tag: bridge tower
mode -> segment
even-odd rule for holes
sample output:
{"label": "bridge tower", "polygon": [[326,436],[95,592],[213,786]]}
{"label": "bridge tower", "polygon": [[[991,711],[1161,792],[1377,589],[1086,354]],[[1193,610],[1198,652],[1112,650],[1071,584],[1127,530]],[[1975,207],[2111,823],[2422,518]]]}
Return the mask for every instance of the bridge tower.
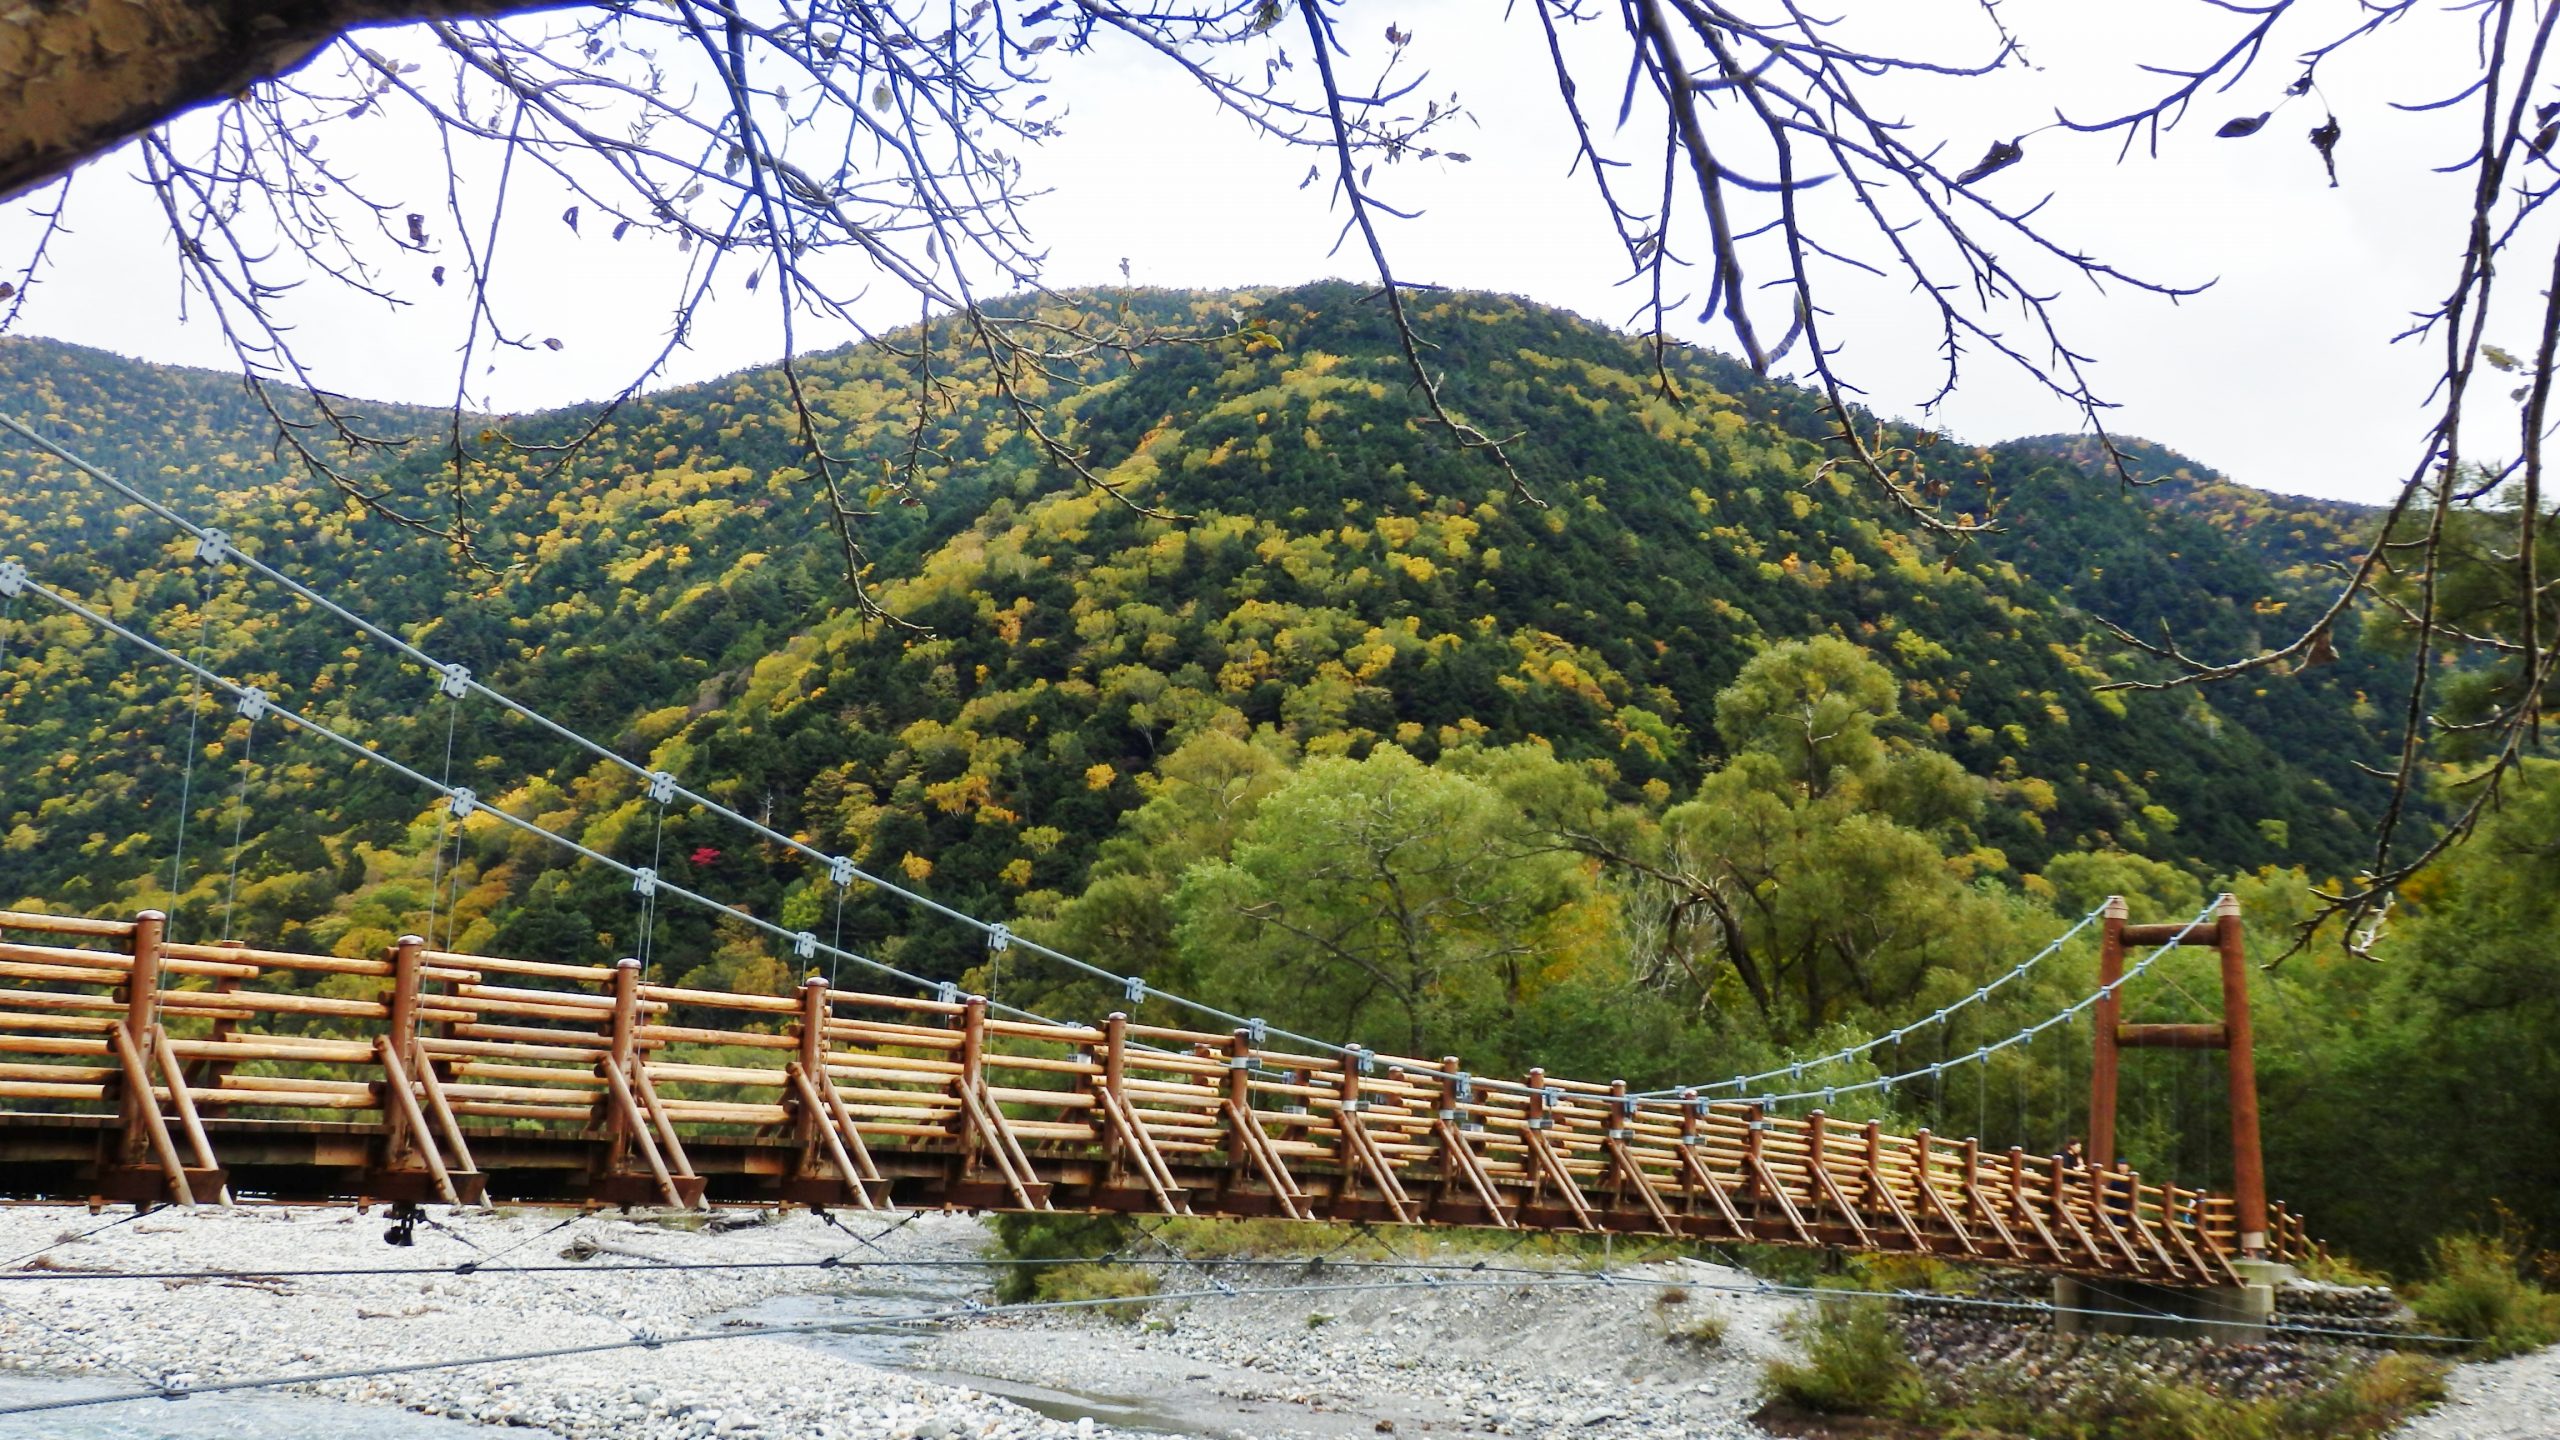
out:
{"label": "bridge tower", "polygon": [[[2125,1048],[2222,1049],[2225,1053],[2233,1171],[2233,1195],[2239,1247],[2245,1258],[2258,1259],[2266,1253],[2268,1225],[2246,961],[2240,909],[2235,895],[2222,895],[2210,927],[2175,924],[2128,925],[2124,898],[2111,897],[2103,913],[2099,967],[2100,997],[2094,1008],[2094,1055],[2091,1079],[2089,1163],[2101,1171],[2115,1167],[2120,1052]],[[2121,999],[2111,991],[2123,978],[2126,947],[2164,944],[2215,948],[2219,951],[2224,1015],[2223,1024],[2121,1024]]]}
{"label": "bridge tower", "polygon": [[[2132,1329],[2227,1341],[2261,1333],[2272,1318],[2274,1287],[2292,1277],[2289,1267],[2268,1260],[2268,1220],[2242,916],[2235,895],[2221,895],[2210,926],[2173,923],[2130,925],[2124,897],[2112,896],[2103,910],[2099,964],[2100,997],[2094,1007],[2088,1164],[2099,1173],[2115,1170],[2120,1055],[2125,1048],[2219,1049],[2225,1052],[2233,1176],[2233,1211],[2240,1258],[2233,1263],[2240,1285],[2182,1292],[2120,1284],[2104,1291],[2068,1275],[2056,1280],[2057,1305],[2120,1310],[2127,1291],[2140,1291],[2138,1305],[2159,1315],[2149,1322],[2057,1314],[2058,1328]],[[2122,1024],[2122,1002],[2112,989],[2123,979],[2127,946],[2207,946],[2219,952],[2224,1018],[2221,1024]]]}

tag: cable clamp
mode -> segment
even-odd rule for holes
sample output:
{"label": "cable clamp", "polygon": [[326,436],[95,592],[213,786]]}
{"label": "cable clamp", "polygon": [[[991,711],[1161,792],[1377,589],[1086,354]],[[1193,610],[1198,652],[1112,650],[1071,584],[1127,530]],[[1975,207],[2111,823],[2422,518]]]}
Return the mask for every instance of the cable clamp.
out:
{"label": "cable clamp", "polygon": [[642,1329],[635,1332],[633,1339],[641,1348],[654,1351],[663,1347],[664,1341],[655,1331]]}
{"label": "cable clamp", "polygon": [[264,691],[256,687],[245,687],[240,692],[235,709],[237,714],[253,722],[265,717],[272,709]]}
{"label": "cable clamp", "polygon": [[948,1005],[959,1003],[960,995],[958,984],[952,981],[942,981],[936,987],[936,999],[938,1003]]}
{"label": "cable clamp", "polygon": [[676,778],[671,772],[660,770],[650,774],[647,797],[650,801],[662,805],[668,803],[673,799],[677,783]]}
{"label": "cable clamp", "polygon": [[794,936],[794,952],[797,957],[803,959],[813,958],[817,951],[817,940],[813,932],[801,931]]}
{"label": "cable clamp", "polygon": [[645,898],[654,897],[658,886],[659,878],[657,870],[650,867],[641,867],[632,872],[631,890]]}
{"label": "cable clamp", "polygon": [[854,864],[851,857],[831,857],[828,862],[830,882],[840,888],[849,889],[854,880]]}
{"label": "cable clamp", "polygon": [[2116,985],[2112,983],[2101,987],[2099,993],[2101,999],[2112,1001],[2115,997]]}
{"label": "cable clamp", "polygon": [[1132,1006],[1140,1004],[1147,998],[1148,987],[1143,977],[1131,976],[1123,978],[1124,1000]]}
{"label": "cable clamp", "polygon": [[1552,1107],[1563,1103],[1564,1097],[1564,1092],[1560,1087],[1548,1086],[1539,1091],[1546,1104]]}
{"label": "cable clamp", "polygon": [[448,802],[451,813],[456,819],[468,819],[478,807],[475,793],[466,786],[450,791]]}
{"label": "cable clamp", "polygon": [[1465,1101],[1473,1098],[1473,1077],[1468,1072],[1457,1072],[1453,1078],[1453,1093],[1456,1100]]}
{"label": "cable clamp", "polygon": [[1250,1045],[1258,1047],[1265,1043],[1268,1033],[1267,1021],[1259,1017],[1248,1018],[1245,1027]]}
{"label": "cable clamp", "polygon": [[22,594],[28,582],[28,572],[22,563],[14,560],[0,560],[0,597],[15,598]]}
{"label": "cable clamp", "polygon": [[207,528],[199,531],[193,554],[195,559],[208,565],[221,566],[239,553],[231,543],[226,531],[216,528]]}
{"label": "cable clamp", "polygon": [[471,673],[468,667],[457,662],[444,665],[438,673],[437,687],[440,693],[450,698],[462,698],[467,695],[471,685]]}
{"label": "cable clamp", "polygon": [[987,933],[987,949],[992,952],[1001,953],[1009,949],[1013,937],[1007,925],[1000,923],[990,926]]}
{"label": "cable clamp", "polygon": [[1368,1074],[1374,1071],[1375,1052],[1363,1047],[1355,1046],[1350,1048],[1352,1057],[1356,1060],[1359,1073]]}

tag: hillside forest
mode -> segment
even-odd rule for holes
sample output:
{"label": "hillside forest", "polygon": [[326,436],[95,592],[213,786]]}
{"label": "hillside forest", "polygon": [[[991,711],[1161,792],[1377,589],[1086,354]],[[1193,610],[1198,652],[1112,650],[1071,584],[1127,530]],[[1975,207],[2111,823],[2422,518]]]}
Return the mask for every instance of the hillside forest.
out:
{"label": "hillside forest", "polygon": [[[2228,889],[2251,930],[2272,1191],[2348,1253],[2386,1268],[2415,1264],[2435,1228],[2508,1224],[2560,1239],[2560,1150],[2513,1143],[2560,1110],[2560,964],[2544,943],[2560,893],[2560,767],[2535,757],[2511,803],[2410,892],[2367,958],[2304,926],[2320,888],[2366,856],[2407,642],[2383,617],[2339,633],[2328,663],[2212,688],[2103,690],[2160,676],[2100,622],[2239,654],[2315,602],[2327,564],[2379,521],[2360,509],[2251,491],[2159,447],[2139,447],[2157,488],[2096,478],[2082,443],[2052,436],[1983,447],[1897,432],[1953,509],[1999,522],[1962,544],[1916,532],[1829,471],[1814,399],[1701,353],[1670,357],[1677,399],[1659,393],[1650,356],[1607,329],[1503,296],[1436,295],[1422,313],[1455,404],[1513,444],[1527,492],[1416,424],[1388,326],[1349,286],[1268,293],[1103,292],[1056,300],[1235,337],[1083,359],[1078,384],[1045,397],[1109,487],[1080,483],[1027,447],[949,337],[906,336],[938,375],[920,406],[908,358],[860,347],[800,367],[829,449],[884,477],[912,465],[921,498],[863,521],[865,607],[805,467],[782,375],[756,370],[597,412],[512,416],[455,434],[445,413],[367,406],[377,432],[409,437],[356,476],[395,495],[444,473],[481,544],[467,557],[418,538],[280,459],[237,381],[30,339],[0,342],[0,409],[535,710],[860,870],[1148,984],[1327,1038],[1656,1087],[1781,1066],[1880,1034],[1897,1040],[1806,1074],[1817,1089],[1965,1055],[2081,999],[2095,984],[2086,930],[2023,976],[2009,975],[2112,893],[2143,919],[2185,919]],[[165,662],[26,596],[0,603],[0,905],[96,915],[165,908],[179,934],[362,955],[409,931],[455,948],[588,963],[631,955],[684,984],[785,991],[808,963],[733,918],[635,895],[623,876],[353,758],[276,716],[248,717]],[[0,463],[0,560],[404,765],[612,858],[909,971],[1057,1014],[1122,1008],[1108,988],[773,845],[482,699],[456,697],[342,620],[223,564],[69,466],[13,441]],[[2087,1021],[1831,1109],[2050,1151],[2083,1131]],[[2124,1152],[2148,1177],[2205,1186],[2227,1178],[2217,1057],[2180,1050],[2128,1060]],[[2217,1019],[2209,952],[2172,955],[2126,996],[2129,1020]]]}

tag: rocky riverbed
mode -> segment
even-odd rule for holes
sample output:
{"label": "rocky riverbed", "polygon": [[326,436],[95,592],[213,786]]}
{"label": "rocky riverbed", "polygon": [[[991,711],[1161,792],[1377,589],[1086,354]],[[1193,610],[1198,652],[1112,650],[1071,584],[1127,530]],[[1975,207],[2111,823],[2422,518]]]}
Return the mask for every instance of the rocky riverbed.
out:
{"label": "rocky riverbed", "polygon": [[[1744,1277],[1681,1261],[1689,1288],[1553,1286],[1534,1276],[1451,1275],[1433,1289],[1344,1290],[1402,1276],[1296,1268],[1221,1283],[1289,1292],[1165,1302],[1136,1324],[1072,1314],[985,1317],[906,1339],[861,1321],[967,1308],[984,1230],[962,1217],[844,1218],[861,1239],[804,1214],[736,1225],[535,1212],[431,1217],[405,1249],[386,1245],[383,1213],[246,1208],[113,1219],[65,1209],[0,1210],[0,1256],[23,1257],[0,1284],[0,1364],[78,1382],[0,1393],[0,1410],[38,1398],[209,1387],[244,1379],[418,1364],[409,1373],[308,1381],[290,1393],[583,1440],[875,1440],[1063,1440],[1140,1433],[1268,1437],[1465,1431],[1614,1440],[1670,1434],[1749,1440],[1759,1362],[1775,1345],[1784,1303],[1711,1289]],[[614,1344],[641,1337],[665,1344],[444,1368],[456,1358]],[[46,1436],[45,1416],[0,1417],[0,1436]],[[125,1404],[122,1415],[174,1414],[155,1399]],[[806,1327],[785,1335],[737,1333],[776,1324]],[[102,1278],[132,1272],[191,1272],[164,1278]],[[1714,1344],[1681,1333],[1721,1329]]]}
{"label": "rocky riverbed", "polygon": [[[816,1218],[433,1214],[406,1248],[385,1245],[385,1214],[260,1208],[95,1216],[82,1210],[21,1207],[0,1212],[0,1365],[0,1440],[179,1440],[248,1434],[290,1440],[359,1433],[403,1440],[463,1440],[493,1424],[566,1440],[1090,1440],[1145,1434],[1323,1440],[1382,1434],[1495,1434],[1566,1440],[1755,1440],[1763,1364],[1781,1350],[1794,1301],[1755,1292],[1749,1275],[1694,1261],[1668,1261],[1633,1272],[1654,1283],[1585,1284],[1564,1273],[1276,1265],[1164,1271],[1167,1292],[1199,1291],[1118,1320],[1092,1311],[975,1314],[986,1231],[964,1216],[843,1217],[851,1233]],[[2408,1440],[2560,1440],[2560,1350],[2458,1372],[2449,1405],[2409,1427]],[[1914,1317],[1923,1361],[1949,1367],[2046,1354],[2055,1343],[1987,1320]],[[2280,1347],[2155,1347],[2138,1358],[2165,1373],[2210,1373],[2245,1390],[2302,1358]],[[171,1388],[199,1391],[183,1408],[157,1400],[13,1416],[11,1407],[84,1395],[132,1395]],[[228,1381],[406,1366],[406,1373],[305,1381],[283,1391],[203,1394]],[[659,1344],[459,1366],[456,1359],[618,1345],[637,1339]],[[934,1327],[897,1327],[897,1316],[955,1316]]]}
{"label": "rocky riverbed", "polygon": [[[724,1312],[780,1293],[854,1286],[861,1271],[810,1269],[808,1263],[860,1247],[810,1217],[720,1231],[538,1213],[442,1218],[417,1230],[413,1248],[387,1247],[383,1214],[248,1208],[156,1213],[59,1245],[103,1222],[81,1211],[26,1208],[0,1212],[0,1255],[42,1250],[37,1277],[0,1282],[0,1358],[13,1368],[80,1377],[99,1394],[407,1364],[700,1333]],[[829,1362],[786,1339],[742,1338],[317,1382],[295,1392],[493,1424],[531,1427],[568,1440],[695,1440],[718,1436],[806,1439],[969,1436],[989,1440],[1049,1440],[1097,1433],[993,1398],[891,1371]],[[875,1243],[900,1260],[968,1260],[983,1243],[980,1228],[968,1219],[924,1216]],[[260,1271],[222,1279],[79,1279],[82,1271]],[[667,1271],[657,1262],[750,1261],[775,1268]],[[284,1271],[368,1268],[395,1273],[294,1275]]]}

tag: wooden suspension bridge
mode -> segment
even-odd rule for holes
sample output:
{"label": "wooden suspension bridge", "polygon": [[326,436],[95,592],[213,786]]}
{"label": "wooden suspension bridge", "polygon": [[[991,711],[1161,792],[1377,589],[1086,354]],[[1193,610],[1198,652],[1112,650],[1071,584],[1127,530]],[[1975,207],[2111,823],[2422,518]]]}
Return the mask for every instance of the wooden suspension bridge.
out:
{"label": "wooden suspension bridge", "polygon": [[[156,912],[118,921],[0,912],[0,1194],[17,1199],[187,1205],[248,1200],[704,1206],[710,1204],[1187,1214],[1597,1232],[1920,1254],[2178,1288],[2234,1284],[2236,1262],[2298,1258],[2312,1247],[2299,1221],[2262,1198],[2237,907],[2205,927],[2129,926],[2112,906],[2101,943],[2102,984],[2113,984],[2128,941],[2219,946],[2224,957],[2226,1024],[2214,1027],[2120,1027],[2105,996],[2090,1156],[2040,1156],[1696,1095],[1657,1099],[1540,1072],[1492,1083],[1446,1058],[1315,1055],[1113,1015],[1098,1025],[1036,1023],[993,1016],[983,998],[932,1000],[836,989],[814,976],[793,997],[717,992],[650,983],[636,960],[605,968],[439,951],[412,937],[359,959],[170,941]],[[2229,1196],[2148,1183],[2111,1155],[2117,1046],[2160,1043],[2229,1049],[2238,1182]]]}

